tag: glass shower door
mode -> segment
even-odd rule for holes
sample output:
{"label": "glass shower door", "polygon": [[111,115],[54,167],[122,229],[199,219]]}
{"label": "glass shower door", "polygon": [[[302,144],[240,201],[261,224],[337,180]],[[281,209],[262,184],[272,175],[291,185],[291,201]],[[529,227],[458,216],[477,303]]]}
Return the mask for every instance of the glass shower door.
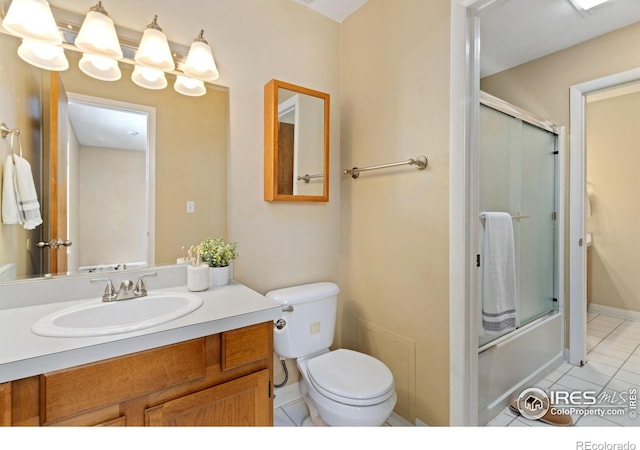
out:
{"label": "glass shower door", "polygon": [[521,202],[520,215],[529,216],[518,221],[520,254],[520,277],[519,281],[520,309],[518,315],[521,325],[530,322],[554,309],[556,262],[556,146],[557,135],[527,123],[522,123],[522,165]]}
{"label": "glass shower door", "polygon": [[[556,135],[512,116],[503,113],[485,105],[480,106],[480,153],[479,206],[481,212],[507,212],[513,216],[516,275],[516,327],[524,325],[554,309],[555,276],[556,228],[555,214],[556,202]],[[498,338],[501,334],[485,334],[480,323],[479,345],[482,346]],[[480,227],[480,243],[484,228]]]}

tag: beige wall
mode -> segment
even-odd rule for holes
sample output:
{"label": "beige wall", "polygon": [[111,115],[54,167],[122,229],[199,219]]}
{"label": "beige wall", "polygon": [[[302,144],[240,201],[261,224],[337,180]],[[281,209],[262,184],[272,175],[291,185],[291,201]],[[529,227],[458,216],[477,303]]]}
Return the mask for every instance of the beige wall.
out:
{"label": "beige wall", "polygon": [[400,2],[371,0],[341,25],[341,160],[344,167],[363,166],[404,160],[422,155],[429,157],[429,167],[423,172],[409,166],[362,174],[358,180],[342,177],[342,263],[341,326],[343,346],[363,348],[384,360],[394,372],[399,398],[397,411],[411,422],[418,418],[431,425],[447,425],[449,420],[449,321],[448,274],[449,77],[450,1],[404,0]]}
{"label": "beige wall", "polygon": [[640,253],[640,239],[637,234],[640,229],[640,154],[640,93],[635,93],[587,103],[586,114],[587,179],[592,191],[592,215],[586,219],[587,231],[592,233],[591,266],[589,275],[591,284],[591,303],[637,312],[640,311],[640,279],[638,275],[637,257]]}
{"label": "beige wall", "polygon": [[[145,220],[135,220],[145,208],[147,195],[146,186],[146,179],[143,175],[146,171],[146,153],[142,151],[135,151],[113,148],[81,146],[79,151],[78,222],[78,237],[82,245],[77,247],[79,258],[78,263],[79,267],[107,264],[142,262],[147,260],[146,234],[147,230]],[[105,209],[114,205],[113,214],[105,214]]]}
{"label": "beige wall", "polygon": [[[0,122],[6,123],[8,127],[20,129],[23,155],[30,163],[38,191],[38,199],[42,202],[39,180],[41,176],[39,161],[34,152],[41,147],[41,133],[38,125],[41,120],[40,94],[42,87],[41,71],[21,61],[16,62],[14,58],[20,41],[8,36],[0,35],[0,71]],[[15,264],[15,273],[19,279],[40,271],[40,258],[43,250],[37,250],[33,244],[29,249],[27,243],[28,238],[34,244],[41,239],[42,225],[31,231],[27,231],[20,225],[15,224],[7,225],[0,222],[0,269],[7,264]],[[0,140],[0,168],[4,169],[4,165],[9,154],[10,137]],[[0,273],[0,280],[4,280],[2,273]],[[2,201],[0,195],[0,206]]]}
{"label": "beige wall", "polygon": [[569,133],[569,87],[574,85],[632,69],[640,66],[640,22],[628,27],[618,30],[539,59],[481,80],[481,89],[539,116],[567,127],[567,137]]}

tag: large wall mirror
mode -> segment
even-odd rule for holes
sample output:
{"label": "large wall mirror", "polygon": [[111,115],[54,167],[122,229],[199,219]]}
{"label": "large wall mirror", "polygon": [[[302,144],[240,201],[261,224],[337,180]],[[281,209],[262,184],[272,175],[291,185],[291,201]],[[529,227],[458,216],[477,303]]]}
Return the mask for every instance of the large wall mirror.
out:
{"label": "large wall mirror", "polygon": [[[33,230],[25,230],[22,226],[0,223],[0,282],[46,275],[80,274],[98,271],[175,264],[185,250],[208,237],[227,235],[227,164],[229,121],[229,98],[228,89],[208,84],[206,96],[189,98],[174,91],[172,81],[164,90],[147,90],[131,82],[132,66],[121,62],[122,78],[114,82],[99,81],[84,75],[78,68],[79,54],[68,50],[69,70],[57,73],[45,71],[28,65],[16,55],[20,39],[0,33],[0,70],[3,80],[0,90],[1,121],[21,130],[23,155],[31,164],[44,223]],[[10,151],[7,138],[0,141],[0,162],[4,164]],[[70,246],[37,245],[53,241],[72,241]],[[51,121],[57,115],[57,125]]]}
{"label": "large wall mirror", "polygon": [[308,201],[327,202],[329,198],[329,122],[330,98],[328,94],[277,80],[271,80],[265,87],[265,136],[264,187],[265,201]]}

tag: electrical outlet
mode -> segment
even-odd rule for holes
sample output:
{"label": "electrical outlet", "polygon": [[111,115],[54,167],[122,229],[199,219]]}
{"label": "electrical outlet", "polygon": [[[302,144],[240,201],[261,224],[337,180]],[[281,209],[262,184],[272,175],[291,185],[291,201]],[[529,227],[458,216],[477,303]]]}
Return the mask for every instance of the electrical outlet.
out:
{"label": "electrical outlet", "polygon": [[188,213],[190,214],[195,212],[195,202],[193,201],[187,201],[186,204],[186,213]]}

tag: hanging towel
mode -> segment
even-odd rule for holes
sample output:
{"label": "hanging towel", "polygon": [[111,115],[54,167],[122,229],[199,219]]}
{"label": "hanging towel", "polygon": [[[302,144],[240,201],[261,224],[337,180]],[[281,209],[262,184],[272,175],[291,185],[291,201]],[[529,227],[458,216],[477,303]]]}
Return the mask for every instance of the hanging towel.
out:
{"label": "hanging towel", "polygon": [[40,209],[30,164],[27,160],[17,155],[13,156],[15,164],[14,183],[16,191],[16,197],[19,214],[22,221],[23,227],[27,230],[33,230],[42,223]]}
{"label": "hanging towel", "polygon": [[15,167],[12,153],[6,159],[3,171],[2,207],[2,222],[5,224],[21,224],[16,195],[16,191],[14,182],[15,176]]}
{"label": "hanging towel", "polygon": [[516,306],[515,252],[513,226],[511,215],[503,212],[484,212],[480,215],[484,223],[482,274],[481,278],[482,284],[482,318],[484,330],[490,334],[501,333],[515,328]]}

